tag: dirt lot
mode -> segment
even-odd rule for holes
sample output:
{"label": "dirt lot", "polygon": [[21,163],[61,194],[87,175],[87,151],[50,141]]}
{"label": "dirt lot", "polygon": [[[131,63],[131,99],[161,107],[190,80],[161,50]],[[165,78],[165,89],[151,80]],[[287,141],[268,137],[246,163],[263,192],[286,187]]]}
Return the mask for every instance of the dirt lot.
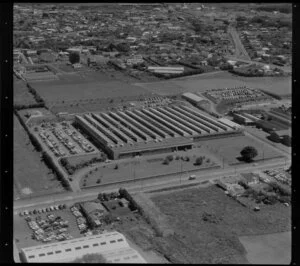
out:
{"label": "dirt lot", "polygon": [[28,136],[16,117],[14,116],[14,199],[37,195],[60,192],[64,190],[60,182],[56,178],[56,177],[52,172],[41,160],[40,153],[36,152],[30,141]]}
{"label": "dirt lot", "polygon": [[234,137],[230,137],[203,141],[200,141],[206,148],[218,156],[224,159],[225,163],[232,164],[244,163],[238,159],[241,156],[240,153],[243,148],[247,146],[252,146],[256,148],[258,152],[257,158],[256,156],[254,160],[270,159],[281,156],[281,154],[273,149],[266,145],[262,149],[262,144],[251,138],[247,136],[238,136]]}
{"label": "dirt lot", "polygon": [[[143,178],[156,175],[165,174],[182,171],[184,173],[194,170],[214,166],[216,166],[218,162],[214,160],[214,157],[209,156],[204,149],[200,148],[185,152],[177,152],[181,156],[189,156],[190,160],[189,162],[184,161],[180,160],[175,160],[171,161],[168,165],[164,165],[163,161],[168,154],[158,155],[154,156],[140,157],[140,159],[135,159],[131,161],[122,162],[118,163],[118,162],[108,165],[99,166],[97,170],[92,171],[92,169],[86,178],[82,178],[81,183],[81,187],[86,179],[86,187],[96,185],[97,180],[101,178],[101,184],[126,180],[137,178]],[[210,163],[204,163],[200,166],[194,166],[195,161],[198,156],[206,156],[206,158],[210,158]],[[114,169],[116,165],[118,165],[118,169]],[[174,155],[176,153],[169,153]]]}
{"label": "dirt lot", "polygon": [[240,241],[244,246],[247,251],[247,255],[246,256],[248,261],[252,264],[291,264],[291,232],[285,232],[283,233],[279,233],[262,235],[252,236],[245,236],[239,237]]}
{"label": "dirt lot", "polygon": [[291,94],[291,77],[260,77],[250,78],[237,76],[227,72],[222,72],[220,73],[212,74],[208,74],[193,76],[187,78],[146,84],[147,83],[138,85],[153,92],[163,95],[169,95],[181,93],[186,92],[203,92],[208,89],[212,89],[228,87],[242,86],[246,86],[254,88],[262,89],[281,95],[286,95]]}
{"label": "dirt lot", "polygon": [[161,249],[173,262],[194,263],[247,263],[246,256],[246,251],[239,241],[238,236],[247,235],[254,235],[266,233],[276,233],[290,230],[291,216],[291,210],[282,204],[278,204],[271,206],[266,206],[262,212],[255,212],[242,206],[233,199],[225,195],[223,191],[215,186],[211,186],[207,188],[195,188],[158,195],[153,194],[151,198],[161,211],[169,217],[171,227],[176,231],[176,235],[172,237],[163,238]]}

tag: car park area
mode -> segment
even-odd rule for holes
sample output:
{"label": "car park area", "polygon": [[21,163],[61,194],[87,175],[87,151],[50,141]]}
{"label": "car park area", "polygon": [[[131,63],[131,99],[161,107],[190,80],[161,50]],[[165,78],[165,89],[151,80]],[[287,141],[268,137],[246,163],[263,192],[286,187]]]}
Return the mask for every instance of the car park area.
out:
{"label": "car park area", "polygon": [[39,140],[46,145],[49,150],[54,153],[56,157],[62,157],[75,155],[88,154],[95,152],[98,152],[98,149],[81,135],[69,122],[64,122],[60,123],[43,123],[39,126],[35,126],[34,130]]}

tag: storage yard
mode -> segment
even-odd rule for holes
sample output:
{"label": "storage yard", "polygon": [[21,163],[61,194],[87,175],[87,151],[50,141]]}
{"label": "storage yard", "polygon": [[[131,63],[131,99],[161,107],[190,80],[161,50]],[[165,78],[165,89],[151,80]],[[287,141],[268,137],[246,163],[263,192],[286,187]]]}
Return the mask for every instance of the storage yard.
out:
{"label": "storage yard", "polygon": [[226,123],[226,120],[217,120],[195,109],[184,106],[173,106],[162,108],[152,108],[139,110],[102,113],[85,114],[81,116],[76,116],[76,123],[95,139],[108,153],[113,159],[129,156],[143,154],[151,154],[153,151],[168,152],[178,149],[191,148],[193,141],[205,137],[241,133],[240,129],[233,127],[231,123]]}

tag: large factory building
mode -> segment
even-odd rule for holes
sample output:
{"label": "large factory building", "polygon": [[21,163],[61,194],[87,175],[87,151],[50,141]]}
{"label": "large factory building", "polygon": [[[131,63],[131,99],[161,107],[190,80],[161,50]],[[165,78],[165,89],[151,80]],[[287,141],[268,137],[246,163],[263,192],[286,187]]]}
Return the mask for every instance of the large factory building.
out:
{"label": "large factory building", "polygon": [[115,159],[125,157],[146,154],[161,153],[173,151],[177,149],[182,149],[191,148],[194,142],[201,139],[234,134],[241,134],[241,128],[237,125],[224,119],[220,121],[203,113],[196,109],[182,105],[178,106],[173,106],[151,108],[129,111],[124,111],[100,113],[93,113],[81,115],[77,115],[75,119],[76,123],[95,139],[100,146],[107,151],[111,158]]}
{"label": "large factory building", "polygon": [[78,258],[82,258],[84,255],[91,254],[102,254],[108,263],[146,263],[145,259],[134,249],[129,244],[123,234],[115,231],[115,232],[104,233],[99,235],[84,237],[64,241],[57,243],[53,243],[21,249],[21,261],[29,263],[62,263],[71,262]]}

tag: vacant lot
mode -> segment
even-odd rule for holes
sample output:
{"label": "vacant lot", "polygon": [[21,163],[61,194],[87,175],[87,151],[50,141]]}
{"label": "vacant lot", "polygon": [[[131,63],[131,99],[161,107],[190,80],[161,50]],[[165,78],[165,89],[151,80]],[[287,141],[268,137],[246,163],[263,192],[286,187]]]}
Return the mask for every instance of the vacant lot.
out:
{"label": "vacant lot", "polygon": [[[81,180],[81,186],[86,182],[86,187],[96,185],[98,180],[100,179],[102,184],[121,181],[127,180],[131,180],[137,178],[144,178],[152,176],[168,174],[174,173],[182,171],[183,174],[191,172],[194,170],[206,168],[217,165],[213,158],[213,157],[208,156],[204,149],[197,149],[197,150],[185,152],[178,152],[179,156],[189,157],[190,161],[184,161],[180,159],[171,161],[168,165],[162,163],[167,155],[154,156],[143,158],[144,157],[139,158],[129,161],[100,166],[93,170],[90,170],[86,176]],[[204,163],[200,166],[194,165],[195,161],[198,156],[205,156],[210,159],[209,163],[202,162]],[[118,169],[115,169],[117,165]]]}
{"label": "vacant lot", "polygon": [[246,256],[248,260],[251,264],[291,264],[291,232],[285,232],[283,233],[279,233],[262,235],[252,236],[245,236],[239,237],[240,241],[244,246],[247,251],[247,255]]}
{"label": "vacant lot", "polygon": [[160,82],[140,84],[138,85],[153,92],[163,95],[169,95],[181,93],[186,92],[203,92],[209,89],[223,88],[227,87],[246,86],[258,89],[263,89],[267,91],[275,93],[283,96],[291,94],[291,77],[258,77],[250,78],[237,76],[227,72],[217,72],[216,74],[212,73],[188,77],[183,79],[179,79]]}
{"label": "vacant lot", "polygon": [[265,159],[269,159],[278,157],[283,156],[275,150],[270,147],[266,145],[263,145],[255,140],[247,136],[237,136],[235,137],[229,137],[217,139],[208,140],[204,141],[200,141],[207,149],[224,159],[225,162],[231,165],[233,164],[244,163],[239,160],[241,150],[247,146],[252,146],[257,149],[258,153],[257,157],[254,158],[254,161]]}
{"label": "vacant lot", "polygon": [[255,212],[242,206],[233,199],[225,195],[223,191],[215,186],[211,186],[207,188],[195,188],[158,195],[153,194],[152,199],[162,212],[169,217],[170,227],[177,232],[173,237],[167,237],[162,240],[161,251],[174,262],[191,263],[247,263],[246,256],[246,251],[239,241],[238,236],[247,235],[254,235],[266,233],[275,233],[290,230],[291,216],[291,209],[281,204],[276,204],[272,206],[267,206],[260,212]]}
{"label": "vacant lot", "polygon": [[61,184],[56,178],[56,177],[48,167],[41,161],[40,153],[36,152],[35,149],[31,143],[27,134],[17,119],[14,115],[14,199],[38,195],[43,195],[48,193],[52,193],[64,191],[64,190]]}

